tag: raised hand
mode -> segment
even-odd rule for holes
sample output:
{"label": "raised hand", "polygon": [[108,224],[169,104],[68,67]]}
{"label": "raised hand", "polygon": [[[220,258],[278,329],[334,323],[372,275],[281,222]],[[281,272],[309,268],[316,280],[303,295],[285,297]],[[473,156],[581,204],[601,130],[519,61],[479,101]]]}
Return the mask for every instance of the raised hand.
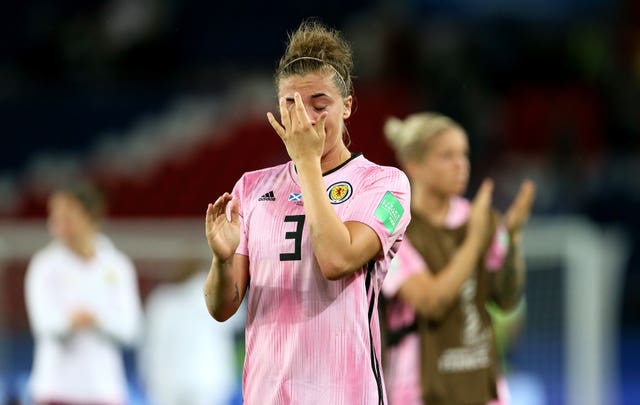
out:
{"label": "raised hand", "polygon": [[271,112],[267,113],[267,117],[270,123],[285,145],[290,158],[295,162],[297,162],[308,159],[320,159],[323,152],[326,134],[325,129],[325,121],[328,114],[324,112],[319,116],[315,125],[308,115],[300,95],[297,91],[294,95],[294,104],[289,106],[284,97],[280,99],[279,105],[282,124],[277,121]]}
{"label": "raised hand", "polygon": [[489,228],[491,221],[491,210],[493,187],[493,181],[489,179],[485,179],[482,183],[472,203],[471,210],[468,222],[468,231],[467,235],[479,242],[479,246],[484,246],[490,236]]}
{"label": "raised hand", "polygon": [[[240,223],[238,209],[235,201],[229,193],[225,193],[217,199],[214,204],[209,204],[207,208],[206,217],[206,235],[208,243],[213,253],[218,260],[224,261],[230,258],[235,252],[239,243],[240,237]],[[230,207],[231,220],[227,219],[226,210],[228,203]]]}
{"label": "raised hand", "polygon": [[505,224],[510,235],[518,233],[522,226],[527,222],[535,196],[536,190],[535,183],[529,180],[525,180],[521,185],[518,193],[505,215]]}

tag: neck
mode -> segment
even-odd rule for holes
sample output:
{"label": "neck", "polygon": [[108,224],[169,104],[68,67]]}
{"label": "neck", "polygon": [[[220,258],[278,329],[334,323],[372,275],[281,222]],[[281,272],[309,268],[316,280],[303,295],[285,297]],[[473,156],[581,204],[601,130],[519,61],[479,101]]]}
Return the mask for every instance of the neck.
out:
{"label": "neck", "polygon": [[336,150],[331,152],[324,156],[321,160],[321,169],[323,173],[333,169],[343,163],[347,161],[351,156],[351,152],[343,145]]}
{"label": "neck", "polygon": [[411,206],[412,212],[416,213],[422,218],[427,220],[433,224],[433,225],[440,226],[444,224],[449,210],[450,196],[448,195],[435,192],[426,187],[416,184],[412,184],[412,197]]}
{"label": "neck", "polygon": [[68,247],[76,254],[82,258],[86,260],[92,258],[95,254],[95,240],[96,238],[94,233],[89,234],[81,236],[68,243]]}

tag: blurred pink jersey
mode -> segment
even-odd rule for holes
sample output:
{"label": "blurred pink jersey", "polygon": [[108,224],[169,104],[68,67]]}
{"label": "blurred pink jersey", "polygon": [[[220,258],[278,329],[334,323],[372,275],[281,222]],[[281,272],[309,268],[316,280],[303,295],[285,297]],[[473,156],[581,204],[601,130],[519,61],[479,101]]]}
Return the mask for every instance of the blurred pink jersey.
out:
{"label": "blurred pink jersey", "polygon": [[377,298],[389,264],[399,246],[410,217],[409,207],[410,193],[409,183],[404,173],[395,168],[378,166],[357,153],[348,161],[323,176],[327,194],[336,212],[343,222],[356,221],[366,224],[378,234],[383,253],[348,277],[337,281],[328,281],[322,276],[312,248],[305,219],[304,202],[293,162],[244,174],[234,187],[233,196],[237,201],[242,222],[241,241],[236,253],[248,256],[250,276],[246,328],[246,351],[243,378],[243,396],[246,404],[387,404],[380,362],[380,335],[377,311]]}

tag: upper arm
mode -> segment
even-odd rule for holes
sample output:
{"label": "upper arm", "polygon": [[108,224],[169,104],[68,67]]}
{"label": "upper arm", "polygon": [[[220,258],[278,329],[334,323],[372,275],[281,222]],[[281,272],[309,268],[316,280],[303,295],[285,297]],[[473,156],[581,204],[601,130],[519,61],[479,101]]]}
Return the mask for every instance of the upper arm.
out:
{"label": "upper arm", "polygon": [[378,236],[374,230],[364,223],[354,221],[344,222],[349,232],[351,243],[350,247],[349,245],[351,260],[356,269],[378,256],[382,253],[382,245]]}
{"label": "upper arm", "polygon": [[61,295],[65,292],[60,290],[56,278],[48,271],[51,259],[46,260],[39,253],[30,262],[27,270],[24,285],[26,306],[30,324],[32,329],[36,334],[47,333],[55,335],[60,335],[68,332],[70,325],[67,311],[64,308],[60,301]]}
{"label": "upper arm", "polygon": [[360,268],[370,260],[382,258],[398,246],[410,219],[410,187],[405,174],[398,170],[377,170],[370,173],[368,178],[369,182],[359,191],[357,200],[351,201],[342,218],[349,234],[349,242],[346,265],[350,274]]}

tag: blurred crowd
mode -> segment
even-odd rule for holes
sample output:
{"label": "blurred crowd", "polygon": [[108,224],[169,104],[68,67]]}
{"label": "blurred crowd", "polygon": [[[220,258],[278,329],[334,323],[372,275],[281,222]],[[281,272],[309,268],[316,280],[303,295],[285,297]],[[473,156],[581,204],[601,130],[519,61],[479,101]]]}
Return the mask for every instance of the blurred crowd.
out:
{"label": "blurred crowd", "polygon": [[[594,0],[584,3],[524,2],[518,7],[495,2],[481,5],[462,0],[443,5],[434,1],[327,1],[320,16],[310,5],[300,4],[285,11],[267,2],[253,5],[248,13],[243,2],[212,3],[140,0],[83,1],[21,2],[4,5],[0,27],[6,40],[0,66],[0,108],[6,145],[0,152],[0,186],[7,198],[0,206],[3,216],[17,215],[8,208],[11,195],[20,193],[29,158],[49,152],[66,156],[83,155],[96,141],[96,137],[107,130],[116,131],[128,127],[136,118],[162,109],[182,94],[214,94],[239,85],[251,75],[268,75],[274,65],[283,28],[291,30],[302,17],[315,15],[345,31],[356,49],[356,107],[361,86],[406,89],[415,110],[436,110],[456,119],[469,129],[474,174],[500,178],[499,184],[514,184],[525,173],[537,181],[541,191],[535,209],[538,213],[587,215],[598,222],[623,226],[634,239],[632,252],[637,251],[638,206],[640,183],[639,169],[640,99],[640,7],[639,2]],[[639,255],[633,252],[629,267],[627,289],[640,284]],[[627,308],[637,307],[639,294],[636,290],[626,293]],[[500,194],[509,195],[513,190],[497,190],[497,204],[506,203]],[[638,315],[626,310],[625,319],[639,323]],[[200,215],[200,210],[172,214]]]}

